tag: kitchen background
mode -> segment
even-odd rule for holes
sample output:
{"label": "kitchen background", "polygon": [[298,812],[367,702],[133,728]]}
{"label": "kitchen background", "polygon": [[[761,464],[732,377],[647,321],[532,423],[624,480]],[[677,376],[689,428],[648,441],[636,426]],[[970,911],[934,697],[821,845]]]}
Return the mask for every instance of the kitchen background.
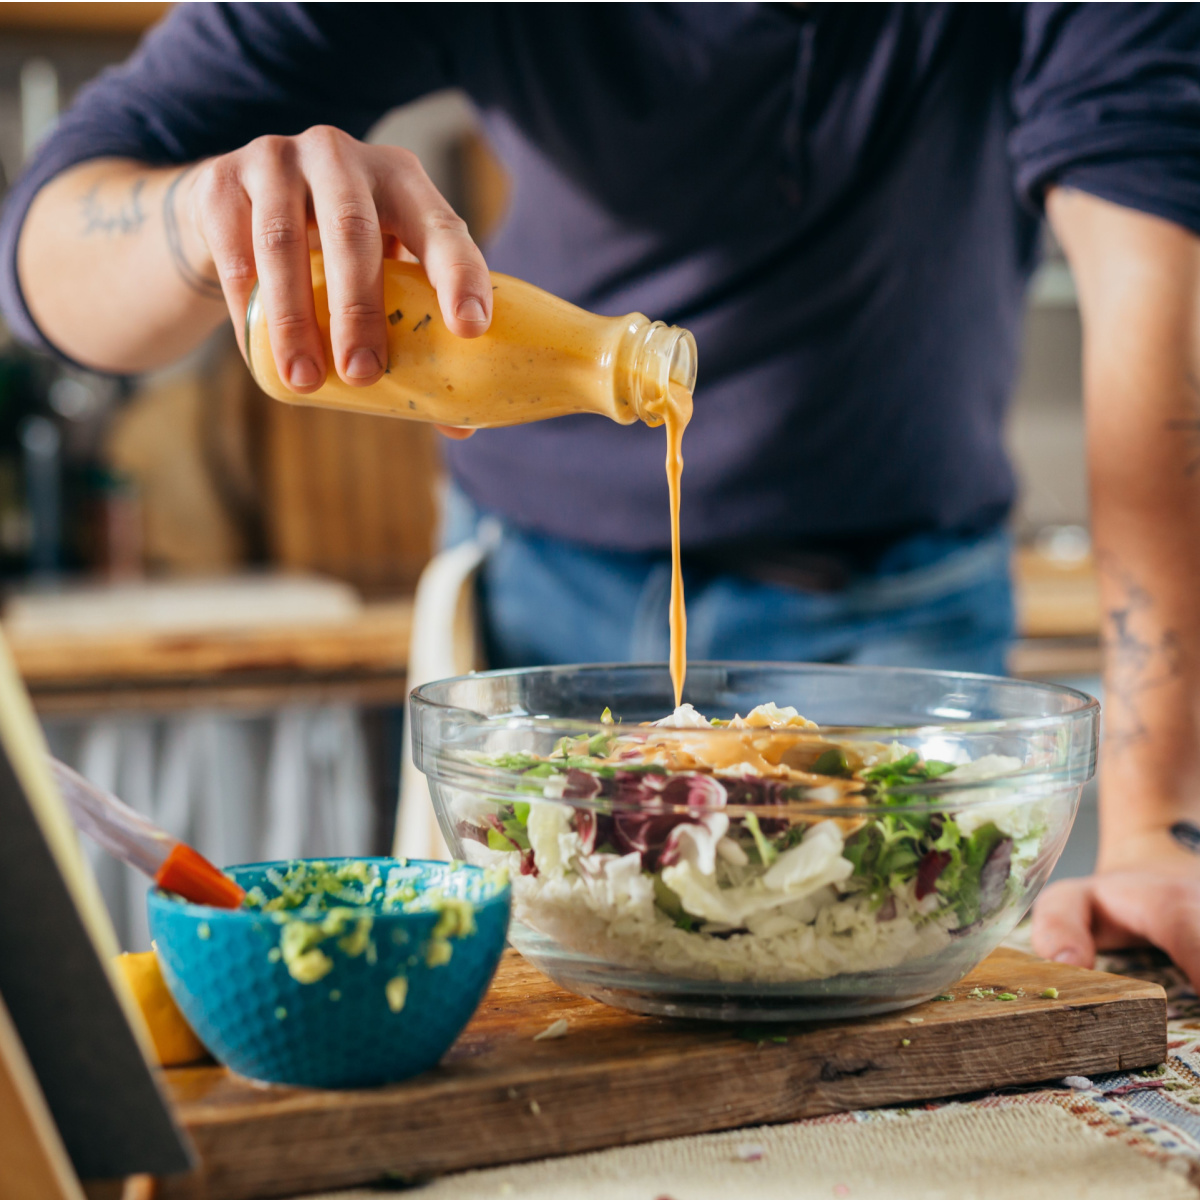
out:
{"label": "kitchen background", "polygon": [[[290,408],[258,394],[226,329],[190,360],[159,374],[115,381],[57,365],[0,334],[0,582],[4,589],[4,628],[56,753],[220,862],[304,854],[385,852],[394,828],[412,589],[436,539],[438,483],[437,435],[407,422]],[[1015,674],[1067,681],[1098,695],[1098,608],[1088,540],[1080,370],[1080,328],[1070,273],[1050,243],[1030,293],[1021,379],[1007,432],[1022,484],[1015,526],[1022,635],[1011,664]],[[83,82],[126,56],[166,4],[0,4],[0,171],[7,182]],[[464,96],[447,91],[387,115],[370,140],[411,147],[481,241],[503,216],[507,186]],[[95,869],[128,947],[144,946],[143,885],[97,854]],[[1095,790],[1091,786],[1058,875],[1086,874],[1095,853]]]}

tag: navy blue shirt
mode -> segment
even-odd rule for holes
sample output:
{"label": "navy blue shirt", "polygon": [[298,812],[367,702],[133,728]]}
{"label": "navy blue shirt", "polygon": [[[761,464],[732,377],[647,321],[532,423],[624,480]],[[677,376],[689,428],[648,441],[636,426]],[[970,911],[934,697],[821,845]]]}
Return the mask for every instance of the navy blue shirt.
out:
{"label": "navy blue shirt", "polygon": [[[45,345],[20,296],[14,253],[23,215],[36,189],[68,165],[106,154],[177,163],[229,150],[265,133],[290,134],[327,122],[360,136],[389,108],[448,85],[467,91],[515,182],[508,221],[485,249],[489,263],[602,314],[643,313],[693,330],[701,362],[694,421],[684,443],[683,541],[694,550],[746,540],[801,548],[850,546],[924,532],[976,533],[1002,522],[1014,495],[1001,427],[1016,368],[1024,290],[1035,259],[1038,205],[1049,183],[1076,187],[1200,232],[1200,5],[536,5],[180,4],[129,61],[85,90],[13,190],[0,229],[0,304],[20,337]],[[476,502],[531,530],[623,550],[660,550],[668,541],[663,432],[579,416],[482,434],[446,448],[453,476]]]}

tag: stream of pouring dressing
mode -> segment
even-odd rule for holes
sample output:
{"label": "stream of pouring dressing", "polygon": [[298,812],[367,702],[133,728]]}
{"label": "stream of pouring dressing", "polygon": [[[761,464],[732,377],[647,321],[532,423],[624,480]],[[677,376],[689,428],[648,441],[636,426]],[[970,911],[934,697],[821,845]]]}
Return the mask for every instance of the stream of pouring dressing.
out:
{"label": "stream of pouring dressing", "polygon": [[667,441],[666,466],[669,494],[672,559],[672,573],[669,618],[670,634],[670,652],[669,665],[676,707],[681,705],[687,665],[686,644],[686,612],[682,577],[680,535],[680,497],[683,462],[682,453],[682,437],[694,411],[692,394],[678,384],[671,383],[662,409]]}

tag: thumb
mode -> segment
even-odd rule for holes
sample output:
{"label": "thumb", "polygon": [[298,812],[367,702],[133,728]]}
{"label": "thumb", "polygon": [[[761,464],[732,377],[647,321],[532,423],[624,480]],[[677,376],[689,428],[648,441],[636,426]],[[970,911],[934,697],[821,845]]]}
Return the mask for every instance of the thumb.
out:
{"label": "thumb", "polygon": [[1094,965],[1096,949],[1092,932],[1093,918],[1093,899],[1090,879],[1063,880],[1046,888],[1036,903],[1032,923],[1032,943],[1034,951],[1043,958],[1089,968]]}

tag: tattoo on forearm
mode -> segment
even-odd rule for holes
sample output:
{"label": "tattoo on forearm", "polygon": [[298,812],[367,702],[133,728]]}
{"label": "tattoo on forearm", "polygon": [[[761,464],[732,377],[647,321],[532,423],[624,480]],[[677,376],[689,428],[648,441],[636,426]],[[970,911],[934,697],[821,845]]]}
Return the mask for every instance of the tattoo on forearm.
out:
{"label": "tattoo on forearm", "polygon": [[166,191],[163,202],[163,224],[171,260],[183,282],[194,291],[206,298],[219,300],[223,298],[223,291],[219,281],[204,276],[189,262],[184,251],[176,206],[176,193],[181,182],[189,173],[190,167],[175,176]]}
{"label": "tattoo on forearm", "polygon": [[1179,677],[1182,668],[1179,636],[1174,630],[1161,628],[1156,615],[1154,598],[1109,553],[1098,556],[1098,567],[1118,599],[1105,615],[1106,682],[1114,701],[1107,707],[1105,737],[1110,747],[1119,747],[1144,740],[1148,733],[1142,706],[1145,693]]}
{"label": "tattoo on forearm", "polygon": [[144,224],[146,216],[141,203],[145,182],[143,177],[133,182],[128,195],[117,207],[107,206],[101,201],[99,194],[102,185],[98,181],[82,197],[80,202],[83,221],[82,237],[87,238],[98,234],[110,237],[116,235],[131,235],[138,232]]}
{"label": "tattoo on forearm", "polygon": [[[1169,419],[1165,425],[1169,431],[1186,433],[1191,443],[1191,456],[1184,469],[1185,476],[1190,477],[1200,470],[1200,417]],[[1184,378],[1195,402],[1200,402],[1200,382],[1190,370]]]}

